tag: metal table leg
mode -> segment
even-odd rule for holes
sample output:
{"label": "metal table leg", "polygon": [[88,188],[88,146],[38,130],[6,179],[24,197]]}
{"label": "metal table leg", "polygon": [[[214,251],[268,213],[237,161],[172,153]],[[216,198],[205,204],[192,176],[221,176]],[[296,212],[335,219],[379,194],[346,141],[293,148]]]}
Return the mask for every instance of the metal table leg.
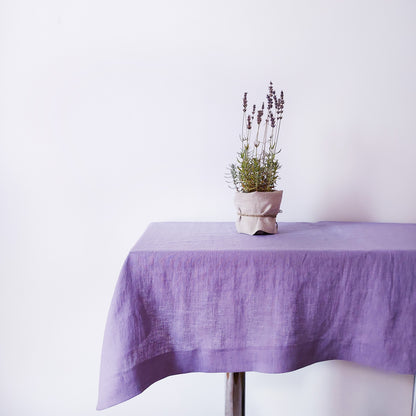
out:
{"label": "metal table leg", "polygon": [[416,416],[416,376],[415,374],[414,379],[413,393],[412,402],[412,416]]}
{"label": "metal table leg", "polygon": [[226,379],[225,416],[245,416],[245,372],[238,372],[236,373],[226,373]]}

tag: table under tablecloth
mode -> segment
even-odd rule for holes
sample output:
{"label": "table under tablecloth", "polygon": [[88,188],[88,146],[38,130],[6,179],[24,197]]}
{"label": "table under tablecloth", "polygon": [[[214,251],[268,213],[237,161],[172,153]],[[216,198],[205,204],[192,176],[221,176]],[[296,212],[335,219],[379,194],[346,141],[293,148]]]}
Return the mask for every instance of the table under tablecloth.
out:
{"label": "table under tablecloth", "polygon": [[356,223],[347,222],[279,223],[279,234],[251,236],[236,233],[234,223],[212,223],[152,223],[129,253],[120,273],[108,315],[103,344],[100,375],[98,409],[103,409],[124,401],[142,392],[153,383],[170,375],[192,372],[235,372],[254,371],[270,373],[289,372],[316,362],[335,359],[346,360],[384,370],[408,374],[416,374],[416,224]]}

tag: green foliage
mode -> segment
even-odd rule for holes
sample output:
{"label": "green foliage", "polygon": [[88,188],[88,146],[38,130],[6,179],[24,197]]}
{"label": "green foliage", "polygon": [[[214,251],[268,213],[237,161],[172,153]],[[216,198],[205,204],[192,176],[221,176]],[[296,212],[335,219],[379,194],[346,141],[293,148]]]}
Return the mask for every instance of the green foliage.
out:
{"label": "green foliage", "polygon": [[268,192],[275,190],[276,183],[279,178],[278,173],[279,168],[281,167],[277,159],[277,152],[272,151],[266,152],[259,157],[256,158],[255,151],[250,151],[249,146],[246,144],[237,156],[237,164],[231,164],[229,170],[233,185],[237,191],[246,193],[255,191]]}

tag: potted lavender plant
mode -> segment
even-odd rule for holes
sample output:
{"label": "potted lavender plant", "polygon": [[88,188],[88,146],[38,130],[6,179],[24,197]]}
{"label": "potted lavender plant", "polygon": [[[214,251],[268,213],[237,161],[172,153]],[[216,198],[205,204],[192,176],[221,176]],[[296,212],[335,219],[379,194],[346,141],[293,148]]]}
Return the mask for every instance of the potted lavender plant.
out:
{"label": "potted lavender plant", "polygon": [[258,234],[275,234],[277,230],[276,217],[279,212],[283,191],[274,189],[279,178],[278,173],[281,166],[278,161],[277,155],[280,151],[277,146],[284,105],[284,98],[283,91],[277,96],[272,83],[270,81],[267,97],[267,109],[263,101],[261,108],[256,109],[256,104],[252,108],[251,113],[247,114],[247,92],[243,97],[243,114],[241,139],[241,148],[237,155],[237,162],[230,165],[229,170],[229,176],[236,191],[235,202],[238,217],[236,223],[237,232],[251,235]]}

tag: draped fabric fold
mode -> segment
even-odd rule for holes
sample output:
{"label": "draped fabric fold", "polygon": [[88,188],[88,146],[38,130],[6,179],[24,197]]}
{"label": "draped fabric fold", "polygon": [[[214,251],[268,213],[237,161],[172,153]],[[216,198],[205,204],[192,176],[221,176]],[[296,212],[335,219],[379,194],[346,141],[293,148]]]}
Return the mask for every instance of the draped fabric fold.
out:
{"label": "draped fabric fold", "polygon": [[289,372],[319,361],[339,359],[394,372],[416,374],[416,224],[319,222],[315,223],[279,223],[279,233],[274,235],[248,236],[236,232],[234,223],[152,223],[130,252],[122,268],[114,293],[105,330],[101,364],[98,409],[107,408],[141,393],[154,382],[170,375],[192,372],[231,372],[254,371],[273,373]]}

